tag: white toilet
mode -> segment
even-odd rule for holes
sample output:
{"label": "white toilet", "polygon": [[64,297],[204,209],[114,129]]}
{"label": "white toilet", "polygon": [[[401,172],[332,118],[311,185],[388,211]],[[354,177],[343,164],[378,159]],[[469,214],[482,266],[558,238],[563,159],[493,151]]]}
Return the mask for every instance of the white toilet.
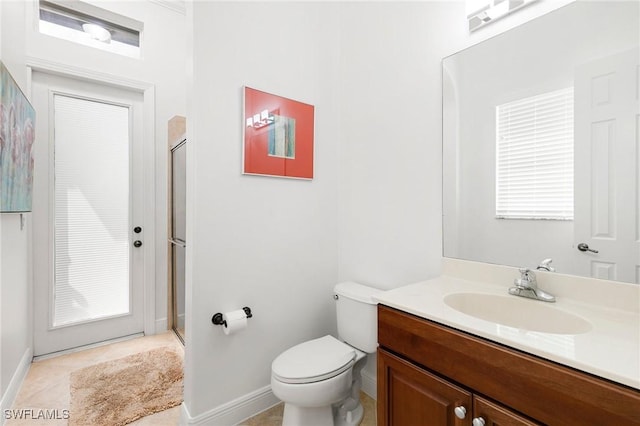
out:
{"label": "white toilet", "polygon": [[351,282],[336,284],[334,289],[339,340],[329,335],[299,344],[280,354],[272,363],[271,385],[273,393],[285,403],[282,426],[353,426],[359,424],[363,415],[363,409],[359,397],[361,385],[361,371],[366,363],[366,353],[375,353],[377,346],[377,304],[371,297],[382,290]]}

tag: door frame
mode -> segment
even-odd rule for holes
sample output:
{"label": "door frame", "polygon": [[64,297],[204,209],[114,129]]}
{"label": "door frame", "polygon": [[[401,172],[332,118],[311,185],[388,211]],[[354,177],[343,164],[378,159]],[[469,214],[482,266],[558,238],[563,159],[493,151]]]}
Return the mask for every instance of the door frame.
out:
{"label": "door frame", "polygon": [[[143,119],[142,138],[143,148],[142,181],[144,198],[142,215],[145,228],[145,243],[142,247],[145,260],[143,266],[143,331],[146,336],[156,334],[156,234],[156,182],[155,169],[156,157],[155,134],[155,85],[151,83],[124,78],[111,74],[86,69],[32,57],[26,57],[27,73],[27,85],[30,97],[32,89],[32,75],[34,71],[120,88],[141,93],[143,97]],[[31,242],[33,247],[33,236]]]}

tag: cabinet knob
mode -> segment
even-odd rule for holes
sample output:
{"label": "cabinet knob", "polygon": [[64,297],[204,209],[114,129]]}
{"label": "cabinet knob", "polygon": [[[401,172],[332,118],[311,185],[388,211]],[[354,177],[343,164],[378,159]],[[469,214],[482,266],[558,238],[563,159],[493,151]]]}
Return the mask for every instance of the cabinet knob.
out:
{"label": "cabinet knob", "polygon": [[482,417],[477,417],[472,420],[472,426],[485,426],[486,422],[485,421]]}
{"label": "cabinet knob", "polygon": [[457,418],[458,417],[460,419],[464,419],[466,416],[466,408],[463,406],[458,406],[454,408],[454,412]]}

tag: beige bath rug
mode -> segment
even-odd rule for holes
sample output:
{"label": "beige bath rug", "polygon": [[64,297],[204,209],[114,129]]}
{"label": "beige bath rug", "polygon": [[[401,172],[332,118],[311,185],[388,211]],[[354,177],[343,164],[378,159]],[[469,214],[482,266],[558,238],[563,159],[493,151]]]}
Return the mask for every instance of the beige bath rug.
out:
{"label": "beige bath rug", "polygon": [[69,426],[97,425],[112,426],[125,425],[142,417],[179,405],[183,397],[183,375],[182,358],[173,348],[164,347],[75,370],[70,376],[70,413]]}

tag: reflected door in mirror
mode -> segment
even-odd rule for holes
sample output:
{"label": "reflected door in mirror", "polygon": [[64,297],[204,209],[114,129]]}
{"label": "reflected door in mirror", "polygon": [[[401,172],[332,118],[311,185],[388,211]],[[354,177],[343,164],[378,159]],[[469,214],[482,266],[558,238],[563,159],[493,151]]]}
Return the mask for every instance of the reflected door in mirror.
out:
{"label": "reflected door in mirror", "polygon": [[[574,253],[575,269],[580,275],[627,282],[637,282],[640,262],[639,255],[640,218],[637,168],[640,124],[638,103],[639,85],[639,58],[638,49],[633,49],[596,60],[576,67],[575,82],[575,139],[581,143],[575,143],[575,248]],[[587,244],[591,250],[578,250],[578,243]]]}

